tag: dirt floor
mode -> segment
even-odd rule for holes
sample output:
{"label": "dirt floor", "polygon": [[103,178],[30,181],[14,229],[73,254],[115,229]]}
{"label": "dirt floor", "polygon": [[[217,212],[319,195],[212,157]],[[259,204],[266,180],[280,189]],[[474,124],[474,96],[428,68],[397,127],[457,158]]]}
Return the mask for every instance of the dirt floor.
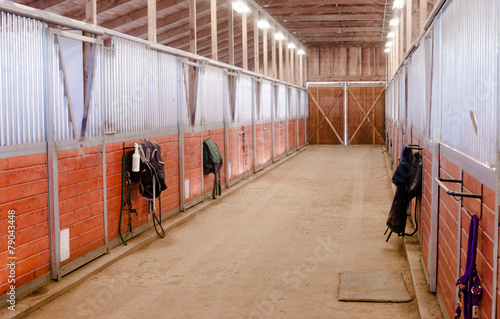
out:
{"label": "dirt floor", "polygon": [[338,302],[339,278],[342,271],[394,270],[402,273],[411,296],[414,297],[408,265],[404,253],[402,240],[396,236],[385,242],[385,224],[393,195],[381,146],[312,146],[200,212],[196,217],[168,233],[165,239],[159,239],[139,252],[126,257],[89,279],[73,290],[31,314],[28,318],[108,318],[306,318],[419,318],[416,302],[389,303]]}

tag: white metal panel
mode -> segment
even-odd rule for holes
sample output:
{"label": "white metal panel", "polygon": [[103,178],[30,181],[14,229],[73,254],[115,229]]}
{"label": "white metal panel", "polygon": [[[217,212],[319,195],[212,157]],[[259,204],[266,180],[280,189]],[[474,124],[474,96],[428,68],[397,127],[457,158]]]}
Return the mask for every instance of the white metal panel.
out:
{"label": "white metal panel", "polygon": [[179,82],[177,78],[177,63],[178,65],[177,57],[169,54],[159,53],[159,114],[158,118],[161,119],[161,128],[173,128],[177,127],[177,94]]}
{"label": "white metal panel", "polygon": [[408,69],[408,109],[407,124],[408,128],[415,128],[423,133],[426,126],[426,107],[425,103],[426,99],[426,93],[425,89],[426,85],[425,60],[425,48],[423,42],[414,52],[411,58]]}
{"label": "white metal panel", "polygon": [[0,146],[25,144],[45,141],[45,121],[44,102],[45,98],[44,83],[44,41],[46,41],[45,24],[41,22],[23,17],[1,12],[0,21]]}
{"label": "white metal panel", "polygon": [[104,83],[106,90],[106,132],[124,133],[163,129],[176,126],[176,109],[177,87],[176,58],[147,48],[145,45],[116,37],[112,37],[112,41],[114,50],[105,53],[106,64]]}
{"label": "white metal panel", "polygon": [[[496,166],[495,148],[496,116],[497,101],[496,96],[498,85],[496,80],[497,64],[497,32],[497,23],[498,19],[495,9],[499,2],[494,0],[473,1],[463,0],[455,0],[446,9],[442,17],[442,110],[442,141],[449,146],[490,167]],[[477,121],[477,132],[474,124],[473,116]]]}
{"label": "white metal panel", "polygon": [[86,137],[97,137],[103,135],[103,73],[102,61],[103,57],[102,52],[102,47],[99,45],[97,45],[96,50],[95,62],[94,81],[92,88],[91,95],[91,99],[89,108],[88,113],[88,119],[87,126]]}
{"label": "white metal panel", "polygon": [[289,116],[290,119],[294,119],[297,118],[298,110],[298,97],[299,97],[298,93],[298,89],[296,88],[291,87],[290,89],[290,93],[289,114],[288,112]]}
{"label": "white metal panel", "polygon": [[262,116],[262,120],[267,121],[265,122],[271,121],[272,114],[273,98],[273,89],[274,87],[272,82],[267,80],[263,80],[262,85],[262,92],[261,96],[262,100],[261,102]]}
{"label": "white metal panel", "polygon": [[236,82],[237,84],[236,92],[237,96],[236,101],[236,114],[239,124],[251,124],[252,118],[252,92],[253,94],[252,85],[253,77],[243,74],[241,74]]}
{"label": "white metal panel", "polygon": [[286,118],[287,106],[287,87],[283,84],[278,84],[277,87],[277,104],[276,119],[281,120],[285,120]]}
{"label": "white metal panel", "polygon": [[201,110],[202,123],[206,125],[221,124],[223,123],[223,79],[224,73],[223,69],[218,68],[211,66],[206,66],[200,73],[200,77],[197,103],[200,112]]}

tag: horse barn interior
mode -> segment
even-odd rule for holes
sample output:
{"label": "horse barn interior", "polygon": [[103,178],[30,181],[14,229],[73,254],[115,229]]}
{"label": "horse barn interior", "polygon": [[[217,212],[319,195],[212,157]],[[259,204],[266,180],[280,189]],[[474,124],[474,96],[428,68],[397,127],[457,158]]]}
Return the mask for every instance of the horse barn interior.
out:
{"label": "horse barn interior", "polygon": [[[499,263],[500,150],[499,146],[500,2],[493,0],[239,0],[0,0],[0,318],[500,318]],[[391,226],[393,214],[399,213],[402,232]],[[412,185],[398,183],[402,177]]]}

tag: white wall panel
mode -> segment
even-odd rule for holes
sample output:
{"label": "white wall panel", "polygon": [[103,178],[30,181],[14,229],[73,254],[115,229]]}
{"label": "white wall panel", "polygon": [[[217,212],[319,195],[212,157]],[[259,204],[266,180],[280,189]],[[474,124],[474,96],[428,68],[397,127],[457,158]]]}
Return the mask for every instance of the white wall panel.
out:
{"label": "white wall panel", "polygon": [[[494,49],[497,45],[497,22],[496,7],[499,1],[491,0],[474,1],[462,0],[455,0],[445,9],[442,19],[442,142],[484,164],[491,167],[496,165],[495,147],[496,117],[497,102],[496,95],[498,88],[496,77],[498,52]],[[474,126],[471,114],[477,118],[477,132]]]}

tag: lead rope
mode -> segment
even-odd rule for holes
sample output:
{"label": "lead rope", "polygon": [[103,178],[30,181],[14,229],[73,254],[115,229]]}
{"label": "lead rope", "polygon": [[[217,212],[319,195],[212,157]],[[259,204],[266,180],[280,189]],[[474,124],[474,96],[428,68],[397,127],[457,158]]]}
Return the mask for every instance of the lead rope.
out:
{"label": "lead rope", "polygon": [[[476,255],[479,219],[476,215],[472,215],[471,221],[469,229],[468,245],[465,274],[459,278],[456,283],[457,289],[457,306],[455,312],[455,319],[459,319],[463,310],[464,315],[464,319],[475,319],[479,318],[479,300],[482,290],[476,268]],[[460,302],[460,297],[462,297],[463,302]],[[461,284],[463,287],[459,288]]]}

